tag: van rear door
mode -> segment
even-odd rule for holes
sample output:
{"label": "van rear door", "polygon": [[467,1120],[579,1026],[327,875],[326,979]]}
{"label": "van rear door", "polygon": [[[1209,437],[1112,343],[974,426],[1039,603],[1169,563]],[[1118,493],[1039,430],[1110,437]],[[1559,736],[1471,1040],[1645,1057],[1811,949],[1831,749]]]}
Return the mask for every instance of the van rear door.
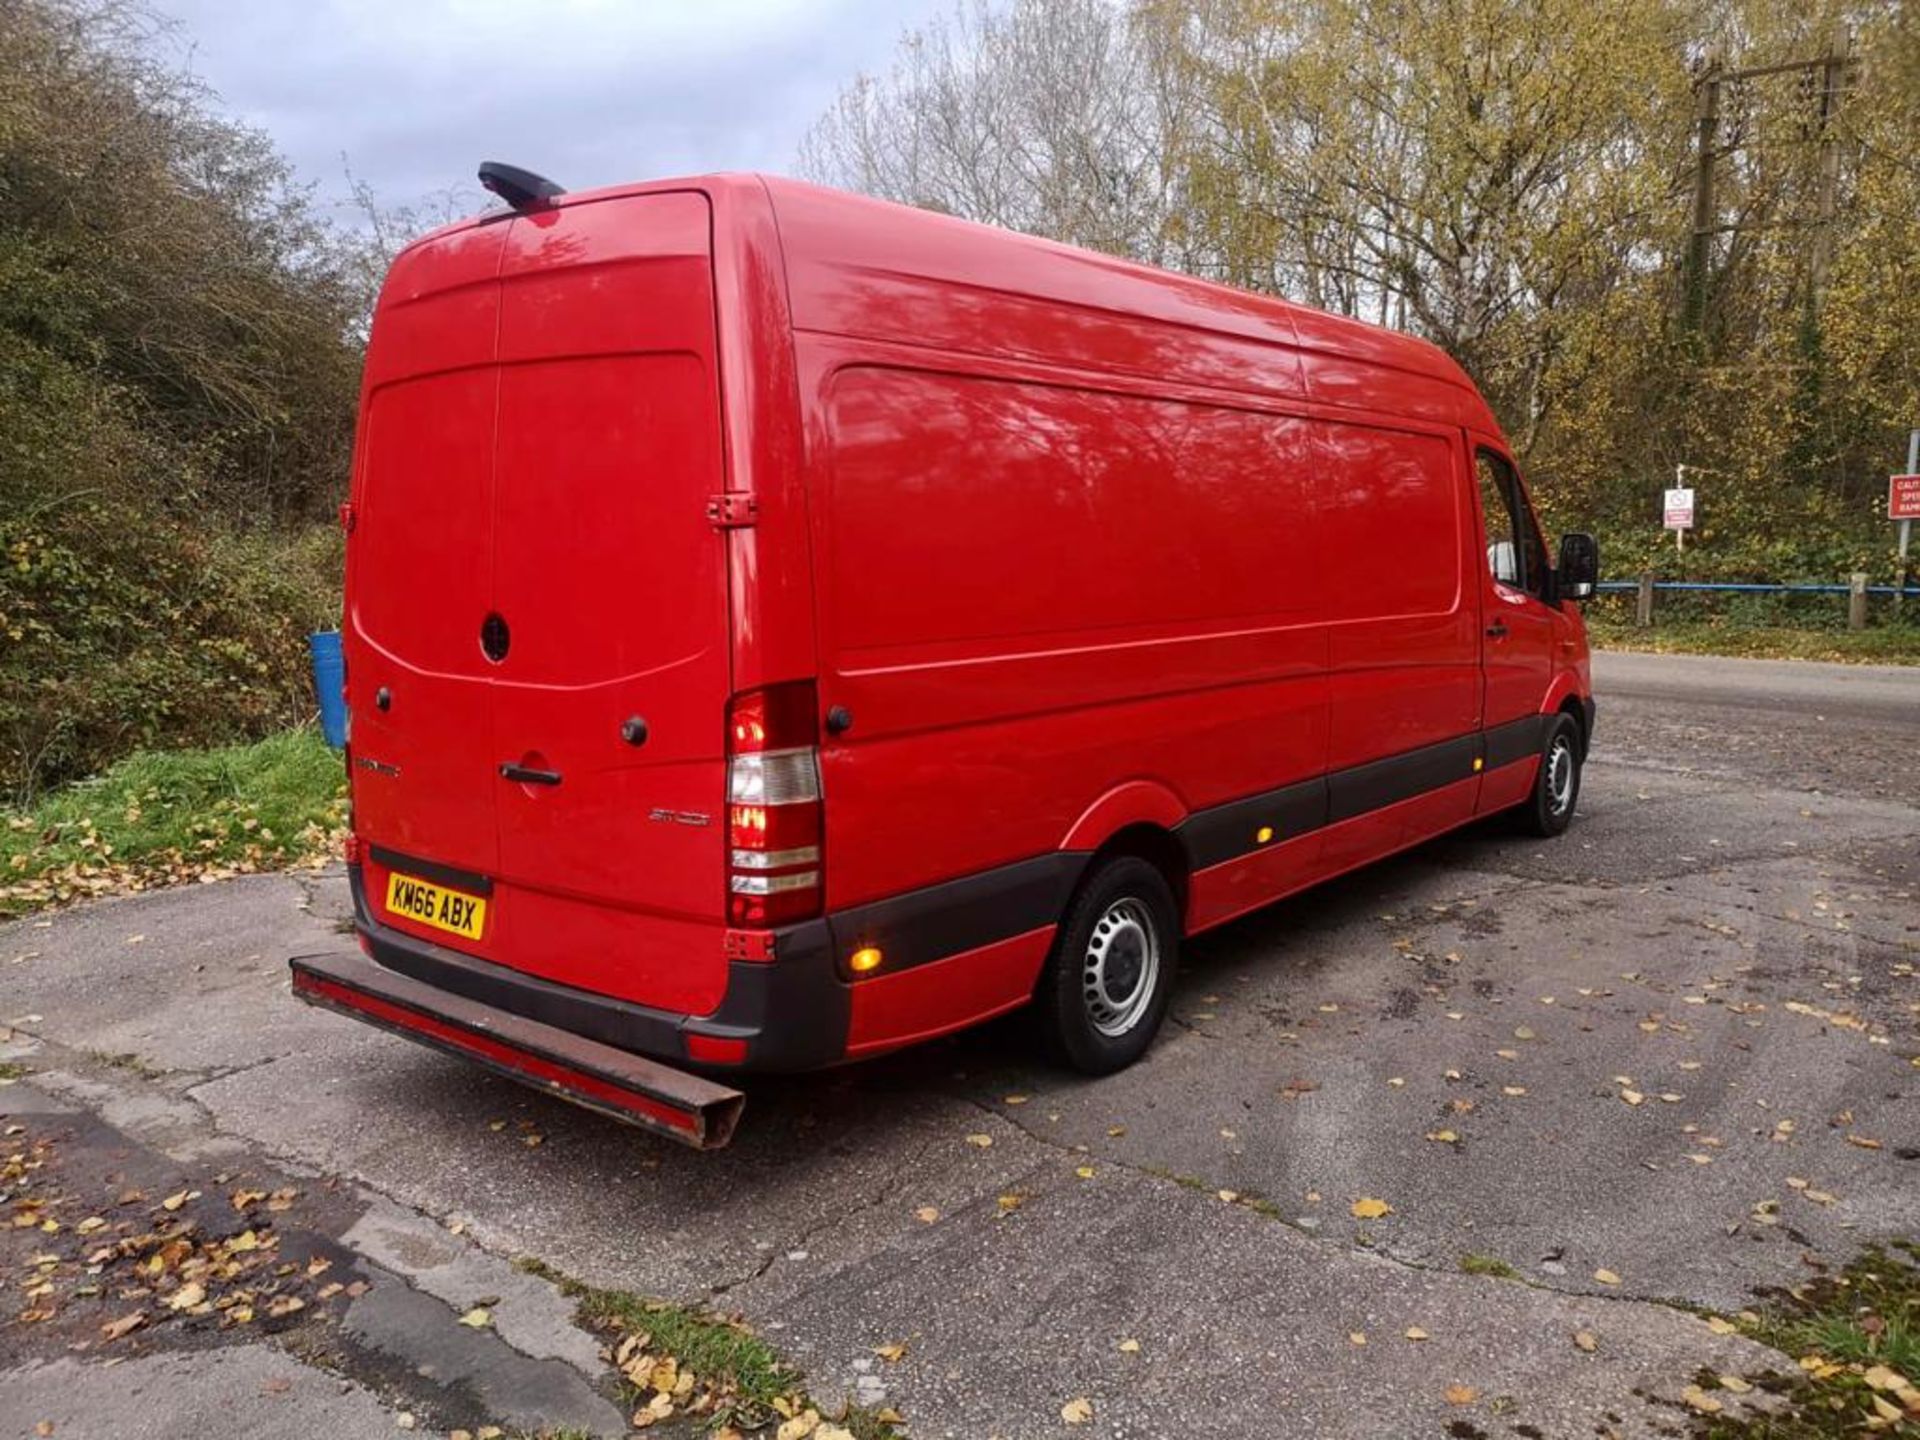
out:
{"label": "van rear door", "polygon": [[515,218],[501,266],[491,605],[511,636],[506,657],[492,670],[498,828],[496,959],[565,984],[690,1014],[712,1010],[724,991],[724,714],[730,679],[724,536],[706,517],[707,499],[724,488],[709,206],[703,194],[678,192],[609,199]]}
{"label": "van rear door", "polygon": [[494,357],[499,318],[497,275],[508,226],[491,224],[454,231],[411,248],[398,258],[384,286],[367,358],[349,539],[344,642],[353,706],[350,746],[356,835],[385,851],[490,876],[497,864],[490,667],[478,641],[478,628],[490,605],[493,516]]}

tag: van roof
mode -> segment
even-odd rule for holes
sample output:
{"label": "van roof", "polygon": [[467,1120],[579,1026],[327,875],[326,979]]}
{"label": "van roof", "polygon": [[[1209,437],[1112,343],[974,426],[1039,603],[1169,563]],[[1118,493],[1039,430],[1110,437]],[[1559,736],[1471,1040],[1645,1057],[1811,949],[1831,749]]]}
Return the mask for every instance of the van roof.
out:
{"label": "van roof", "polygon": [[[1445,350],[1422,338],[1295,302],[933,211],[781,177],[751,172],[724,172],[629,183],[564,194],[552,203],[563,208],[626,196],[677,190],[729,195],[744,205],[771,205],[790,281],[798,270],[855,272],[900,271],[903,254],[918,277],[1120,314],[1142,315],[1173,324],[1284,346],[1310,356],[1335,357],[1424,379],[1429,396],[1445,387],[1445,402],[1420,406],[1426,414],[1496,434],[1500,428],[1470,378]],[[405,251],[468,228],[509,218],[511,211],[493,211],[437,228],[406,246]],[[1020,270],[1016,284],[1005,278],[1013,264]]]}

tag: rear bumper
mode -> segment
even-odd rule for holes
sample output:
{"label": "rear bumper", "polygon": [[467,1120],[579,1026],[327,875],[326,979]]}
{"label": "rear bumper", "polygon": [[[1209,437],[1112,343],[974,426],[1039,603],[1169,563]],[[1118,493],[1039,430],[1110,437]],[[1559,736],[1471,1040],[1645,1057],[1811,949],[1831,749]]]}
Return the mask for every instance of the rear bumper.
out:
{"label": "rear bumper", "polygon": [[[775,1072],[817,1069],[846,1059],[851,1001],[850,986],[837,975],[831,936],[825,921],[812,921],[775,932],[774,961],[730,960],[727,987],[719,1008],[706,1016],[691,1016],[644,1006],[548,981],[408,935],[376,919],[367,900],[361,865],[348,866],[357,935],[376,966],[458,999],[553,1028],[612,1049],[675,1064]],[[723,1047],[740,1057],[724,1061],[715,1057]]]}
{"label": "rear bumper", "polygon": [[293,993],[305,1002],[344,1013],[435,1048],[470,1060],[581,1105],[698,1148],[719,1148],[730,1140],[745,1101],[739,1091],[556,1028],[451,994],[382,967],[355,950],[292,959]]}

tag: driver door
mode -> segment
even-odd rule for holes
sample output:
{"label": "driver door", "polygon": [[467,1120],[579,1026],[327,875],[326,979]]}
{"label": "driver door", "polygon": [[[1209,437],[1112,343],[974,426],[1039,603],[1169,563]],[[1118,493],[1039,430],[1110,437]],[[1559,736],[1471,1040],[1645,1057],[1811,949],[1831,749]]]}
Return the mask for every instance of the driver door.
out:
{"label": "driver door", "polygon": [[1549,579],[1545,545],[1516,467],[1503,451],[1485,441],[1475,441],[1475,462],[1485,561],[1481,578],[1483,706],[1482,717],[1486,754],[1479,810],[1501,809],[1530,783],[1540,744],[1537,723],[1553,677],[1554,611],[1545,601]]}

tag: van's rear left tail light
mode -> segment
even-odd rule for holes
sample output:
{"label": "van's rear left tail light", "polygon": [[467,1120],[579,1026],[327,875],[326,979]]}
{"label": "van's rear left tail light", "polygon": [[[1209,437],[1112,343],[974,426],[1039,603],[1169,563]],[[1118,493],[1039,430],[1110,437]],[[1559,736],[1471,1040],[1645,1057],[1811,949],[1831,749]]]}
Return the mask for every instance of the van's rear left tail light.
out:
{"label": "van's rear left tail light", "polygon": [[821,912],[824,890],[821,789],[819,781],[817,700],[812,682],[795,682],[742,693],[733,697],[728,710],[728,917],[732,925],[766,927],[811,918]]}

